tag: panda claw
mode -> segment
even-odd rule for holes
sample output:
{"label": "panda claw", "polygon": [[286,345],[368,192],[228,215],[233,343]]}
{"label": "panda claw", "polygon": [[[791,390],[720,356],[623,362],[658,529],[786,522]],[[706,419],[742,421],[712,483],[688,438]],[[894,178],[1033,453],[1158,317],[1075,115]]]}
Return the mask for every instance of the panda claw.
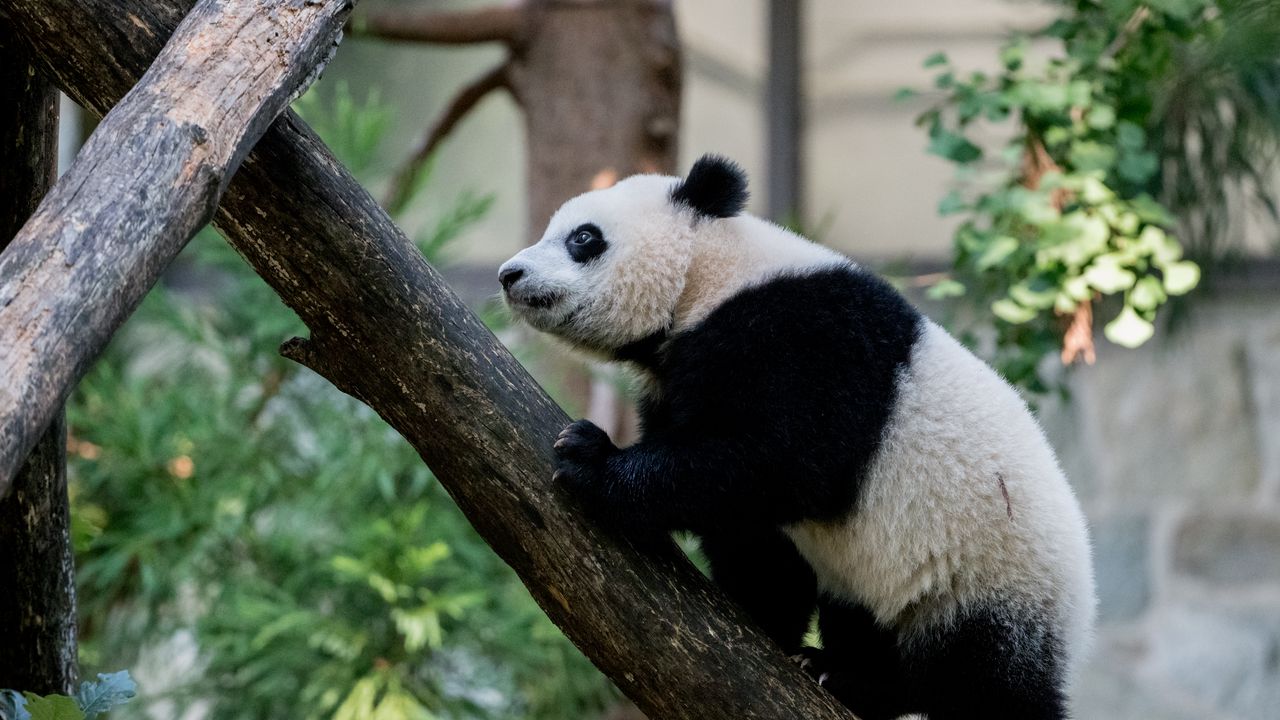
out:
{"label": "panda claw", "polygon": [[818,681],[818,685],[825,687],[828,680],[829,680],[830,676],[830,672],[824,672],[819,676]]}

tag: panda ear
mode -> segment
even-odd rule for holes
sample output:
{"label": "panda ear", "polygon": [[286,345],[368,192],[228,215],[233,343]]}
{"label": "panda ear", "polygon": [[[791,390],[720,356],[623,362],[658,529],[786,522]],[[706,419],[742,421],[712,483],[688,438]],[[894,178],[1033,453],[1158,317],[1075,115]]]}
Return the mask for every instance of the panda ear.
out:
{"label": "panda ear", "polygon": [[743,212],[748,197],[747,180],[744,170],[729,158],[707,153],[696,161],[685,179],[679,182],[671,191],[671,198],[673,202],[687,206],[702,216],[712,218],[726,218],[735,216]]}

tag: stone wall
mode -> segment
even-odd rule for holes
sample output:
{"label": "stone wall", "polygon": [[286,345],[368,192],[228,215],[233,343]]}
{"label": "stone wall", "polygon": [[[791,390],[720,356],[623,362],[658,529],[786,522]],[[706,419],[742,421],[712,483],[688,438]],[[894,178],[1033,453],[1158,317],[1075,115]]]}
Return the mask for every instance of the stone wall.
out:
{"label": "stone wall", "polygon": [[1070,402],[1045,404],[1040,414],[1091,520],[1100,599],[1100,625],[1093,659],[1077,681],[1077,718],[1234,720],[1275,718],[1280,709],[1280,287],[1270,282],[1271,288],[1240,287],[1199,299],[1186,322],[1134,352],[1101,345],[1097,365],[1072,373]]}

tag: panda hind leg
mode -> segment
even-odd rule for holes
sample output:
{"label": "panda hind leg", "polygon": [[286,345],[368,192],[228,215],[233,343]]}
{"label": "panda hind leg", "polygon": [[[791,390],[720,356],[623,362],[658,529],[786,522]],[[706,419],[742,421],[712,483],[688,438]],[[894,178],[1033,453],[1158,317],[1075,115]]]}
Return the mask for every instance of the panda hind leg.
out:
{"label": "panda hind leg", "polygon": [[807,649],[804,666],[807,672],[843,704],[864,720],[888,720],[916,711],[909,692],[898,647],[898,635],[893,629],[880,626],[869,611],[860,605],[825,595],[819,598],[819,628],[823,644],[822,650]]}
{"label": "panda hind leg", "polygon": [[816,601],[816,579],[812,570],[787,537],[777,527],[747,528],[700,533],[701,546],[710,564],[712,578],[787,655],[799,652],[814,612]]}
{"label": "panda hind leg", "polygon": [[921,709],[932,720],[1065,720],[1068,716],[1063,688],[1063,649],[1053,623],[1037,617],[1035,613],[997,606],[967,607],[942,630],[913,637],[904,654],[905,663],[912,671],[908,682],[923,702]]}

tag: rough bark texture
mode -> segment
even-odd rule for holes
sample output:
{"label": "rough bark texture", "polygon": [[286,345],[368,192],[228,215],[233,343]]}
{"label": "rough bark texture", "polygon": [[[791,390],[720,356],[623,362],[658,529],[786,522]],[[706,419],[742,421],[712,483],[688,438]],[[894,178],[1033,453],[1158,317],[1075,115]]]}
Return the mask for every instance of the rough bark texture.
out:
{"label": "rough bark texture", "polygon": [[[17,469],[76,382],[174,256],[210,218],[228,179],[266,128],[331,53],[352,5],[351,0],[282,0],[266,10],[257,0],[204,0],[195,7],[143,79],[102,122],[72,165],[0,258],[0,394],[0,493],[4,492]],[[39,12],[40,0],[13,0],[0,6],[13,11]],[[141,18],[122,14],[118,4],[102,13],[122,17],[140,31]],[[79,42],[74,34],[59,39],[66,46]]]}
{"label": "rough bark texture", "polygon": [[[0,498],[0,574],[5,588],[0,597],[0,688],[14,688],[43,694],[71,692],[77,677],[77,656],[74,569],[69,532],[69,515],[65,473],[65,427],[60,410],[19,470],[10,493]],[[34,69],[9,36],[6,28],[0,28],[0,121],[0,249],[4,248],[27,219],[56,178],[58,101],[57,90]]]}
{"label": "rough bark texture", "polygon": [[[416,447],[485,539],[517,571],[545,611],[593,661],[654,718],[847,719],[851,716],[784,657],[668,543],[641,553],[624,540],[586,524],[568,498],[550,482],[553,437],[568,419],[536,386],[514,359],[456,298],[408,240],[296,116],[288,113],[271,128],[235,177],[216,216],[217,227],[310,327],[312,339],[287,344],[286,354],[308,364],[379,412]],[[0,12],[25,29],[40,28],[37,52],[51,76],[83,104],[102,109],[123,92],[130,72],[139,75],[183,8],[179,0],[30,0],[14,11],[15,0],[0,0]]]}

